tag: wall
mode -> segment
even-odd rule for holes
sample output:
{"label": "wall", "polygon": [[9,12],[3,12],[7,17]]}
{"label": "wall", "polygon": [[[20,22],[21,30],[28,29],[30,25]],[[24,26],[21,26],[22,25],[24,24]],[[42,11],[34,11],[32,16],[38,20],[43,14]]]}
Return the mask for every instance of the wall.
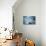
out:
{"label": "wall", "polygon": [[42,39],[41,38],[42,42],[42,46],[46,46],[46,0],[42,0],[41,3],[41,37]]}
{"label": "wall", "polygon": [[[15,16],[15,22],[16,22],[16,25],[15,26],[18,31],[23,32],[24,35],[25,36],[29,38],[31,36],[31,39],[34,38],[37,41],[37,39],[39,40],[39,39],[41,39],[41,43],[43,44],[41,46],[46,46],[46,0],[41,0],[41,15],[40,15],[40,10],[38,6],[37,11],[36,13],[34,12],[35,14],[32,14],[33,12],[30,10],[31,7],[24,3],[24,4],[22,4],[23,2],[21,3],[21,6],[20,5],[16,5],[16,4],[18,4],[18,3],[15,3],[15,5],[13,6],[13,10],[16,16]],[[37,24],[34,27],[33,25],[31,26],[29,25],[27,26],[27,25],[23,25],[23,16],[28,16],[29,15],[30,16],[31,14],[37,16]],[[33,2],[32,2],[32,4],[34,5],[34,7],[33,7],[35,10],[32,11],[35,11],[36,9],[34,7],[35,7],[35,4],[33,4]],[[40,6],[38,1],[36,5],[39,5]],[[37,13],[39,9],[39,14]],[[39,21],[39,18],[40,18],[40,21]],[[26,34],[29,34],[29,35],[26,35]],[[41,26],[41,28],[39,28]],[[38,38],[38,36],[40,37]],[[24,5],[22,6],[22,5]],[[22,12],[22,11],[24,11]],[[39,23],[40,22],[40,24]],[[41,29],[39,30],[39,29]],[[38,32],[40,32],[38,33]],[[39,34],[39,33],[41,33]],[[31,35],[29,36],[29,35]],[[41,35],[41,37],[40,36]],[[33,0],[32,0],[33,1]],[[34,1],[35,2],[35,1]],[[30,4],[31,5],[31,4]],[[20,7],[19,6],[20,6]],[[30,7],[30,8],[29,7]],[[28,9],[29,8],[29,9]],[[17,10],[18,9],[18,10]],[[27,10],[26,10],[27,9]],[[31,12],[32,12],[32,13]],[[37,14],[37,15],[36,14]],[[38,21],[39,21],[39,22]],[[37,25],[37,26],[36,26]],[[38,31],[37,31],[38,30]],[[37,34],[36,33],[37,33]],[[35,34],[36,34],[36,35]],[[37,35],[38,34],[38,35]],[[35,38],[34,37],[35,37]],[[37,43],[38,43],[38,42]]]}
{"label": "wall", "polygon": [[[23,0],[23,2],[19,3],[19,4],[16,8],[16,5],[12,6],[15,8],[13,9],[15,20],[15,27],[18,31],[23,33],[25,39],[26,38],[31,39],[35,41],[36,45],[37,46],[41,46],[41,21],[40,23],[41,15],[41,0]],[[36,24],[34,25],[24,25],[23,22],[23,16],[36,16]],[[21,1],[22,0],[20,0],[20,1]],[[17,4],[18,4],[18,3],[17,2]]]}

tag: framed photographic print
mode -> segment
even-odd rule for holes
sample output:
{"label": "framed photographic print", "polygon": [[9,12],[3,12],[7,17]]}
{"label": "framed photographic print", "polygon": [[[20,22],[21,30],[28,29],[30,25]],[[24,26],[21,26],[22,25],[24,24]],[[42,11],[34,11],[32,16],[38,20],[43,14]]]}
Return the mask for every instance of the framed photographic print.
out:
{"label": "framed photographic print", "polygon": [[27,25],[36,24],[36,16],[23,16],[23,24]]}

